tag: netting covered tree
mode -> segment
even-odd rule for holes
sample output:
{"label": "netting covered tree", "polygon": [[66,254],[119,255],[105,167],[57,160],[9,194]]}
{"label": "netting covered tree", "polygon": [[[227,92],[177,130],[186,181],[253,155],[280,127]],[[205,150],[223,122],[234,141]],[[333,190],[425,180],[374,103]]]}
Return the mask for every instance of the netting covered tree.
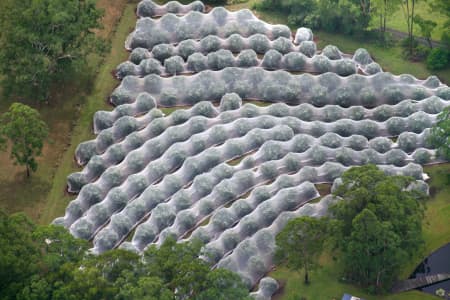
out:
{"label": "netting covered tree", "polygon": [[356,165],[375,164],[387,174],[410,176],[417,180],[406,188],[428,192],[422,165],[444,161],[430,141],[431,128],[441,120],[437,116],[450,105],[450,89],[433,76],[422,81],[410,75],[394,75],[383,71],[364,48],[349,56],[330,44],[320,51],[314,42],[311,30],[300,27],[293,38],[289,28],[260,21],[248,9],[232,12],[218,7],[206,12],[199,1],[186,5],[173,2],[160,6],[148,0],[139,3],[137,29],[127,38],[126,47],[132,51],[128,61],[117,66],[116,75],[121,82],[109,99],[115,107],[108,111],[99,111],[94,116],[95,139],[81,143],[76,150],[75,159],[84,168],[68,177],[69,192],[79,193],[68,205],[64,216],[54,222],[66,227],[75,236],[93,241],[93,253],[101,253],[118,247],[140,253],[173,237],[181,242],[199,239],[205,244],[201,257],[215,267],[223,267],[236,272],[251,290],[259,283],[259,290],[251,294],[255,299],[269,299],[278,288],[278,282],[264,276],[274,265],[275,238],[290,219],[305,216],[316,218],[327,215],[329,206],[341,199],[328,196],[313,204],[306,203],[320,196],[314,184],[334,182],[333,190],[337,189],[343,172]]}

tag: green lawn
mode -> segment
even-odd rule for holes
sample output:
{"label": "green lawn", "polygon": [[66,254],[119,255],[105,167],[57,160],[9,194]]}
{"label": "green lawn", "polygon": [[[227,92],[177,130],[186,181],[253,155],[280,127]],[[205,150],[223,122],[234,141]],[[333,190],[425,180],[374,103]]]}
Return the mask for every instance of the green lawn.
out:
{"label": "green lawn", "polygon": [[[438,41],[440,40],[444,29],[443,25],[446,21],[443,15],[436,11],[431,11],[428,2],[424,1],[417,1],[415,9],[415,14],[420,16],[425,19],[431,20],[437,23],[437,25],[432,33],[432,39]],[[395,29],[403,32],[407,32],[407,28],[405,16],[402,8],[400,7],[392,16],[387,19],[387,27]],[[415,25],[414,28],[415,35],[422,36],[419,25]],[[378,27],[378,20],[374,20],[374,25]]]}
{"label": "green lawn", "polygon": [[380,296],[375,296],[368,294],[362,290],[352,285],[339,282],[337,279],[339,275],[335,267],[335,263],[329,262],[324,266],[311,272],[311,284],[306,286],[303,282],[303,275],[297,272],[293,272],[281,267],[269,274],[276,279],[286,283],[285,287],[272,300],[299,300],[303,297],[308,300],[336,300],[341,299],[344,293],[348,293],[358,297],[362,297],[367,300],[436,300],[440,298],[417,291],[406,292],[394,295]]}

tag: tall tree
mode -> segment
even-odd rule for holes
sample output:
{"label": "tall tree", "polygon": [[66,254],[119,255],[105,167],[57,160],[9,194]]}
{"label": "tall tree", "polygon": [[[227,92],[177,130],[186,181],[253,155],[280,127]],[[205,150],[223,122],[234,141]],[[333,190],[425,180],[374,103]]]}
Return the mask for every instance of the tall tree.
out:
{"label": "tall tree", "polygon": [[160,248],[152,247],[142,256],[129,251],[117,249],[98,255],[89,254],[87,241],[74,238],[65,228],[52,226],[36,226],[23,214],[8,216],[0,211],[0,299],[9,300],[33,300],[40,299],[63,300],[186,300],[190,299],[201,300],[215,299],[220,300],[250,300],[249,294],[240,277],[236,274],[224,269],[211,270],[211,266],[204,261],[198,258],[200,246],[198,243],[179,243],[169,238]]}
{"label": "tall tree", "polygon": [[430,3],[431,10],[434,12],[437,12],[446,17],[446,20],[442,26],[444,30],[441,37],[442,42],[446,45],[447,49],[450,50],[450,1],[446,0],[435,0]]}
{"label": "tall tree", "polygon": [[[335,190],[335,195],[344,198],[330,208],[331,213],[335,218],[338,235],[337,246],[341,249],[346,276],[357,283],[372,287],[374,291],[382,291],[390,287],[394,280],[398,270],[398,266],[407,259],[411,259],[421,250],[424,243],[422,235],[422,221],[424,210],[422,200],[426,197],[423,193],[409,188],[414,179],[410,177],[398,176],[389,176],[372,164],[360,167],[354,167],[345,172],[342,177],[344,183]],[[360,255],[365,251],[371,253],[370,260],[363,256],[358,261],[358,269],[355,268],[355,251]]]}
{"label": "tall tree", "polygon": [[317,265],[317,261],[323,249],[324,241],[327,235],[326,224],[325,220],[306,216],[291,220],[276,238],[277,249],[275,255],[277,262],[286,263],[289,268],[295,270],[304,270],[304,281],[306,285],[310,283],[309,271]]}
{"label": "tall tree", "polygon": [[3,114],[0,119],[0,134],[7,138],[11,144],[11,156],[17,164],[26,166],[27,177],[30,177],[30,171],[36,171],[37,167],[37,163],[35,157],[40,155],[42,151],[44,141],[48,135],[48,128],[44,121],[42,120],[38,111],[26,105],[19,103],[13,103],[10,107],[8,111]]}
{"label": "tall tree", "polygon": [[15,295],[20,292],[24,284],[31,275],[35,273],[37,269],[35,261],[36,257],[36,249],[32,240],[32,234],[36,227],[24,214],[16,214],[9,216],[0,211],[0,289],[2,299],[15,299]]}
{"label": "tall tree", "polygon": [[94,0],[25,0],[21,1],[9,0],[1,0],[0,5],[0,57],[0,73],[4,75],[2,84],[6,95],[15,95],[26,98],[32,97],[38,100],[44,100],[48,98],[50,84],[78,63],[83,63],[88,54],[99,49],[99,40],[95,37],[93,30],[100,27],[99,20],[102,15],[100,11],[96,9]]}
{"label": "tall tree", "polygon": [[432,129],[430,139],[430,141],[446,159],[450,159],[450,110],[447,106],[438,116],[438,120]]}
{"label": "tall tree", "polygon": [[414,33],[415,13],[415,7],[418,0],[405,0],[400,2],[402,3],[401,4],[405,18],[407,24],[408,40],[408,45],[409,55],[413,55],[414,43]]}
{"label": "tall tree", "polygon": [[373,3],[374,9],[379,17],[380,21],[380,25],[379,28],[381,36],[383,40],[384,41],[386,37],[385,35],[386,31],[386,26],[387,18],[393,15],[394,12],[396,12],[400,5],[400,1],[398,0],[374,0]]}
{"label": "tall tree", "polygon": [[419,27],[421,32],[421,34],[427,41],[430,48],[433,48],[431,39],[431,35],[434,30],[436,27],[437,23],[431,20],[423,19],[420,15],[416,15],[415,18],[415,23],[420,26]]}
{"label": "tall tree", "polygon": [[23,214],[7,215],[0,210],[0,299],[8,300],[27,299],[54,299],[50,296],[63,285],[67,275],[66,271],[74,266],[79,266],[78,262],[82,260],[88,247],[86,241],[74,238],[63,227],[49,226],[37,226]]}
{"label": "tall tree", "polygon": [[380,289],[385,282],[392,282],[398,274],[400,265],[408,259],[406,252],[400,247],[400,238],[392,229],[390,222],[380,222],[374,213],[369,209],[366,208],[354,218],[352,224],[352,231],[350,237],[346,239],[346,244],[343,258],[346,266],[352,269],[352,276],[359,278],[361,284],[367,286],[374,285],[375,290]]}

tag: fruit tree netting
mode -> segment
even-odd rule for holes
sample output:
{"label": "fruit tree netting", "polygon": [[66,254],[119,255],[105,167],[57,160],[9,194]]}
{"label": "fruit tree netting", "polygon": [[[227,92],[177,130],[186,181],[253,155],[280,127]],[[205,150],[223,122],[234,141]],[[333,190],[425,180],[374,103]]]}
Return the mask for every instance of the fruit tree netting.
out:
{"label": "fruit tree netting", "polygon": [[333,45],[318,50],[311,30],[302,27],[294,34],[285,25],[271,25],[260,20],[249,10],[229,11],[219,6],[207,12],[204,4],[199,1],[184,5],[173,1],[160,6],[149,0],[143,0],[138,6],[136,27],[124,44],[131,52],[128,60],[117,67],[115,75],[121,81],[109,99],[114,109],[96,112],[93,119],[94,138],[79,145],[74,156],[81,169],[68,176],[68,191],[77,194],[67,207],[64,215],[53,222],[67,228],[74,236],[92,241],[94,254],[120,247],[140,254],[152,245],[160,245],[171,235],[181,242],[198,239],[204,243],[201,256],[214,267],[224,267],[239,274],[255,299],[271,299],[279,284],[267,275],[273,266],[276,236],[290,219],[301,216],[326,217],[328,207],[341,199],[328,195],[313,203],[307,203],[322,196],[314,185],[324,183],[333,184],[332,191],[341,183],[340,176],[351,167],[371,163],[391,175],[407,175],[417,180],[408,188],[428,192],[422,165],[444,162],[429,142],[430,130],[444,108],[450,106],[450,88],[433,76],[422,81],[410,75],[394,75],[383,71],[364,48],[346,55]]}

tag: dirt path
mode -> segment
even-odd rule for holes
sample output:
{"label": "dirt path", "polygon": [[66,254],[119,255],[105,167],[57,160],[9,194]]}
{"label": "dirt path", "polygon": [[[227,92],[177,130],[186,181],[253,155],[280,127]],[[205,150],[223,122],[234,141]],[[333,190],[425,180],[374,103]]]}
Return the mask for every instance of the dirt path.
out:
{"label": "dirt path", "polygon": [[[400,40],[408,37],[408,34],[404,32],[390,28],[386,28],[386,31],[392,34],[392,35],[396,40]],[[415,36],[415,39],[420,43],[426,46],[429,46],[428,40],[422,37]],[[431,41],[432,46],[433,48],[443,46],[442,44],[436,41]]]}

